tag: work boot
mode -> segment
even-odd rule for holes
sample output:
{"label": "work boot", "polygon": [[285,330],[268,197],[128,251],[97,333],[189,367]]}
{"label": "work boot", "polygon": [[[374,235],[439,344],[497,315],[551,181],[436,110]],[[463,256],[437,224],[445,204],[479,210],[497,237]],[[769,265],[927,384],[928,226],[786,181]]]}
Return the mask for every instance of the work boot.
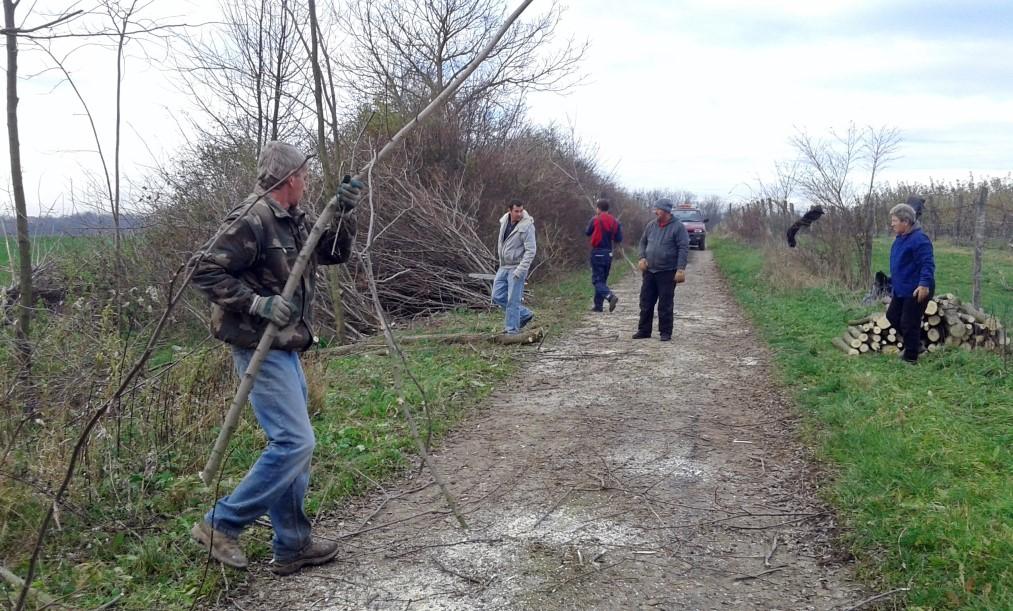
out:
{"label": "work boot", "polygon": [[609,306],[609,312],[613,312],[615,309],[619,301],[619,297],[614,294],[610,294],[608,298]]}
{"label": "work boot", "polygon": [[636,340],[639,339],[643,339],[650,338],[652,334],[648,333],[644,334],[639,331],[632,335],[632,339]]}
{"label": "work boot", "polygon": [[306,547],[293,558],[283,561],[273,560],[271,569],[275,574],[283,576],[292,574],[304,567],[324,564],[334,559],[338,551],[338,546],[336,542],[317,539],[313,539]]}
{"label": "work boot", "polygon": [[519,328],[523,328],[533,320],[534,316],[534,314],[533,313],[520,320],[519,327]]}
{"label": "work boot", "polygon": [[223,564],[236,569],[246,569],[249,561],[239,546],[237,539],[229,536],[213,528],[205,522],[201,521],[193,526],[191,533],[192,538],[211,552],[211,557]]}
{"label": "work boot", "polygon": [[671,341],[671,335],[669,334],[662,334],[659,338],[661,342],[666,342]]}

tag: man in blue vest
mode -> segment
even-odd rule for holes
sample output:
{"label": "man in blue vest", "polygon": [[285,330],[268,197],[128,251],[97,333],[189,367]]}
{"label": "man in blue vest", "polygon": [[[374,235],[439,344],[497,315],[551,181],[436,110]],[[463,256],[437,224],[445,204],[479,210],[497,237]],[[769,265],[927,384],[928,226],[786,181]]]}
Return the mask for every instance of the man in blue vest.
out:
{"label": "man in blue vest", "polygon": [[609,213],[610,202],[606,199],[599,199],[596,204],[598,212],[590,221],[584,235],[589,236],[591,249],[590,258],[590,264],[592,272],[592,282],[595,291],[592,311],[602,312],[604,303],[607,299],[609,306],[609,312],[614,311],[619,299],[610,289],[607,284],[611,266],[614,245],[621,242],[623,238],[621,225],[616,218]]}

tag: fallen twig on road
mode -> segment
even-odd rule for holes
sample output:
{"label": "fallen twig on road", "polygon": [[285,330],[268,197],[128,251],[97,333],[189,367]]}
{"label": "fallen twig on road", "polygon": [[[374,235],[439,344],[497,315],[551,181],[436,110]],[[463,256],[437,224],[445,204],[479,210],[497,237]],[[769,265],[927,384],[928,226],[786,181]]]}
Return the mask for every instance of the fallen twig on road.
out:
{"label": "fallen twig on road", "polygon": [[456,571],[446,566],[434,558],[430,559],[438,568],[444,572],[475,584],[485,586],[491,579],[487,581]]}
{"label": "fallen twig on road", "polygon": [[902,592],[906,592],[910,591],[910,588],[898,588],[893,590],[872,596],[861,601],[852,606],[845,609],[842,611],[856,611],[869,604],[894,595]]}
{"label": "fallen twig on road", "polygon": [[[545,334],[544,328],[536,328],[514,335],[509,335],[501,333],[475,333],[433,334],[397,337],[396,341],[400,344],[412,344],[426,342],[449,344],[463,344],[490,343],[504,345],[517,345],[532,344],[542,339]],[[317,352],[331,357],[362,353],[386,349],[385,342],[377,340],[370,341],[322,349]]]}
{"label": "fallen twig on road", "polygon": [[576,487],[571,487],[561,498],[554,503],[552,507],[535,522],[527,531],[531,531],[538,527],[547,517],[556,511],[559,507],[574,491]]}
{"label": "fallen twig on road", "polygon": [[756,579],[765,575],[780,571],[787,567],[789,565],[782,565],[765,571],[760,572],[755,574],[742,576],[734,578],[733,581],[744,581],[749,580]]}

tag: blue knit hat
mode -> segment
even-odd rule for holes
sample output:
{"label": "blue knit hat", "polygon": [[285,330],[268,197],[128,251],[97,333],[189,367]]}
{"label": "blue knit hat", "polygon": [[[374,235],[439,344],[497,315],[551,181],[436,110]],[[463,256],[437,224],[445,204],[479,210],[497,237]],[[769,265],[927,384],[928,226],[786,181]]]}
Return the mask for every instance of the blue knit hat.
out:
{"label": "blue knit hat", "polygon": [[673,205],[672,201],[667,198],[661,198],[654,203],[654,208],[659,209],[670,214],[672,213]]}

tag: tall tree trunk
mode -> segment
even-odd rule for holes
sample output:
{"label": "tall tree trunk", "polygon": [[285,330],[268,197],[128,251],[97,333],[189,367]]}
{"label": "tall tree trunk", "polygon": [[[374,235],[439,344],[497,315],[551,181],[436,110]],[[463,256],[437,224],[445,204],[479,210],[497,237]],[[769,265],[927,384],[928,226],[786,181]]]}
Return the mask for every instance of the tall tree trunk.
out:
{"label": "tall tree trunk", "polygon": [[876,224],[876,212],[871,193],[866,195],[865,200],[865,218],[862,224],[864,228],[863,243],[863,249],[860,270],[861,281],[866,288],[871,288],[874,284],[874,279],[872,271],[873,243],[875,233],[874,229]]}
{"label": "tall tree trunk", "polygon": [[255,49],[257,61],[255,80],[255,90],[257,102],[257,155],[262,150],[266,143],[266,111],[264,107],[264,95],[265,63],[264,22],[267,9],[267,0],[262,0],[260,4],[260,10],[257,21],[257,48]]}
{"label": "tall tree trunk", "polygon": [[31,315],[33,303],[31,244],[29,234],[27,209],[20,158],[20,142],[17,111],[18,102],[17,75],[18,45],[15,18],[16,3],[12,0],[3,0],[6,35],[7,63],[7,117],[12,184],[15,202],[19,266],[20,301],[17,309],[15,343],[19,369],[17,377],[26,412],[35,410],[32,389]]}
{"label": "tall tree trunk", "polygon": [[989,189],[987,184],[983,184],[980,189],[979,195],[976,202],[976,219],[974,229],[974,254],[972,272],[972,302],[975,308],[981,309],[981,282],[983,250],[985,241],[986,215],[986,207]]}
{"label": "tall tree trunk", "polygon": [[277,140],[279,136],[280,107],[281,103],[284,82],[283,73],[284,75],[285,54],[288,34],[287,29],[288,12],[287,9],[288,0],[282,0],[282,5],[279,17],[281,21],[280,26],[281,29],[277,52],[276,72],[273,76],[274,83],[273,98],[273,113],[271,119],[271,140]]}
{"label": "tall tree trunk", "polygon": [[114,259],[117,323],[123,324],[124,316],[121,296],[124,290],[125,274],[125,266],[123,261],[121,227],[120,204],[121,198],[120,162],[122,111],[123,54],[130,12],[128,12],[119,25],[119,34],[117,48],[116,67],[114,167],[114,196],[111,206],[112,218],[114,226]]}
{"label": "tall tree trunk", "polygon": [[[324,82],[319,59],[319,28],[315,0],[308,0],[310,17],[311,60],[314,83],[314,95],[317,118],[317,135],[318,153],[324,176],[324,194],[335,194],[338,180],[328,155],[325,128],[325,114],[323,89]],[[338,266],[334,265],[327,268],[328,279],[331,294],[335,331],[335,341],[339,344],[344,344],[345,332],[343,294]]]}

